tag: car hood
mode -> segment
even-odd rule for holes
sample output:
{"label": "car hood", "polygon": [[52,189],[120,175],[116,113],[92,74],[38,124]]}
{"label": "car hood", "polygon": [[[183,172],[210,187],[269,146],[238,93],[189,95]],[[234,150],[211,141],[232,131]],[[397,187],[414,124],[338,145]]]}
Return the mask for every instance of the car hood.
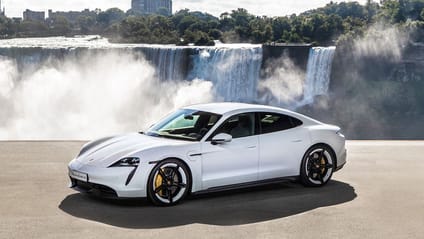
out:
{"label": "car hood", "polygon": [[146,149],[163,146],[180,145],[188,142],[185,141],[170,139],[149,136],[142,134],[135,133],[131,134],[123,135],[109,138],[105,138],[90,142],[82,147],[80,155],[76,159],[77,162],[88,165],[103,167],[107,167],[119,160],[126,157],[132,156],[136,153]]}

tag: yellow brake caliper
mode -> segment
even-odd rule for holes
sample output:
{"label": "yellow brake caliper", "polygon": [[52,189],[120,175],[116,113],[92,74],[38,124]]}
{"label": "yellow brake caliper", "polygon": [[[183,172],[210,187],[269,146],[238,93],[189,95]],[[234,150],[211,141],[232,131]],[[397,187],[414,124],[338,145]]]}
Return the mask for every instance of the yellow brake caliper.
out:
{"label": "yellow brake caliper", "polygon": [[[321,166],[325,166],[326,162],[325,164],[325,160],[324,157],[322,157],[320,162],[321,164]],[[321,173],[324,173],[325,169],[325,167],[323,167],[321,171]]]}
{"label": "yellow brake caliper", "polygon": [[[162,176],[158,173],[155,180],[155,189],[159,187],[163,184],[163,180]],[[163,196],[163,189],[158,192],[159,196]],[[158,169],[161,170],[162,172],[162,169]]]}

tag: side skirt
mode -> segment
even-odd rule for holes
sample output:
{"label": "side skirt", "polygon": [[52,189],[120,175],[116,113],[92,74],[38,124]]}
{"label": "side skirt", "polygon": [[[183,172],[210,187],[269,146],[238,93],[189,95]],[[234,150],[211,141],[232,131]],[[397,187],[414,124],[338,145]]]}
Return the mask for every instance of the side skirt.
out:
{"label": "side skirt", "polygon": [[341,169],[345,166],[346,162],[345,163],[337,167],[334,171],[335,172],[339,171]]}
{"label": "side skirt", "polygon": [[225,191],[239,189],[247,188],[257,186],[261,186],[285,182],[295,182],[299,180],[299,176],[287,176],[289,177],[284,177],[269,179],[244,183],[228,185],[209,188],[205,190],[195,191],[197,192],[192,192],[191,195],[196,195],[209,193]]}

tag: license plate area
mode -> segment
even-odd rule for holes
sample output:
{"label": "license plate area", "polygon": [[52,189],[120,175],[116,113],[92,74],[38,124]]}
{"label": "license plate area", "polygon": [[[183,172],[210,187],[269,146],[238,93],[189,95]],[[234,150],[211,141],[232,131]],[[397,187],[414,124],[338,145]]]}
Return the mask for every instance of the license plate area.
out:
{"label": "license plate area", "polygon": [[70,177],[81,181],[88,182],[88,174],[72,170],[71,171],[70,169],[69,174]]}

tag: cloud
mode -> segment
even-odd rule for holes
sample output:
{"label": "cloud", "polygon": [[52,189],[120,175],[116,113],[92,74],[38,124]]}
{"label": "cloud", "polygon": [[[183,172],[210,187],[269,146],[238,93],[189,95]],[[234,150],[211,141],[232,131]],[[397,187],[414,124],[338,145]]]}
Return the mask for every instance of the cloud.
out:
{"label": "cloud", "polygon": [[[327,0],[316,0],[312,1],[302,0],[269,0],[265,1],[249,0],[235,0],[231,1],[225,0],[217,0],[213,1],[201,0],[173,0],[174,10],[186,8],[193,10],[197,10],[210,13],[218,17],[222,12],[227,12],[239,8],[244,8],[255,15],[282,16],[289,15],[295,13],[297,14],[308,10],[324,6],[331,1]],[[366,0],[359,0],[358,2],[364,4]],[[332,1],[336,3],[341,1]]]}
{"label": "cloud", "polygon": [[92,0],[88,1],[84,0],[70,0],[66,1],[48,0],[39,0],[35,1],[31,0],[1,0],[2,6],[6,6],[6,15],[10,17],[22,17],[22,12],[26,9],[30,9],[36,11],[46,11],[51,8],[54,11],[64,11],[75,10],[79,11],[83,10],[87,8],[93,10],[99,8],[103,10],[114,7],[117,7],[125,11],[129,9],[131,5],[131,0]]}
{"label": "cloud", "polygon": [[[269,0],[265,1],[249,0],[235,0],[231,1],[225,0],[217,0],[213,1],[209,0],[173,0],[173,11],[186,8],[198,11],[207,12],[217,16],[224,12],[228,12],[238,8],[244,8],[256,15],[279,16],[289,15],[293,13],[297,14],[310,9],[324,6],[331,1],[327,0],[316,0],[312,1],[308,0]],[[130,8],[131,0],[90,0],[92,1],[80,0],[61,1],[53,0],[39,0],[35,1],[31,0],[3,0],[2,4],[6,6],[6,14],[9,16],[22,16],[22,12],[27,8],[32,10],[47,11],[48,9],[59,10],[82,10],[86,8],[93,9],[97,8],[106,9],[113,7],[117,7],[126,10]],[[364,0],[359,0],[357,1],[363,4],[367,1]],[[341,1],[333,1],[337,2]]]}

